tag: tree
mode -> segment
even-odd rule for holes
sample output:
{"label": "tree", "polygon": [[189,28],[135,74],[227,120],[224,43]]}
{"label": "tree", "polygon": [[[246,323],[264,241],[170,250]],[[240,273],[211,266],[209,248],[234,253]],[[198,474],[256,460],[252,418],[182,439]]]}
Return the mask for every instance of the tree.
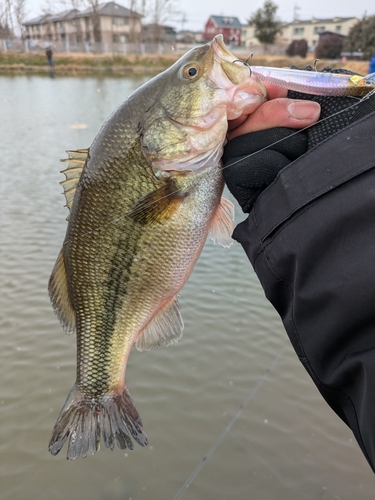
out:
{"label": "tree", "polygon": [[293,40],[289,45],[286,50],[286,54],[290,57],[295,56],[299,56],[305,58],[308,50],[308,44],[306,40],[305,39],[301,39],[299,40]]}
{"label": "tree", "polygon": [[257,10],[250,18],[247,23],[251,26],[254,26],[254,33],[256,38],[267,47],[269,45],[273,44],[277,35],[277,34],[281,32],[281,23],[276,17],[276,13],[278,6],[271,1],[273,0],[266,0],[262,8]]}
{"label": "tree", "polygon": [[24,20],[25,16],[25,0],[0,0],[0,38],[10,38],[16,34],[17,35],[22,32],[22,24]]}
{"label": "tree", "polygon": [[343,49],[343,43],[344,38],[342,36],[332,33],[326,34],[321,37],[315,51],[315,57],[319,59],[322,58],[331,59],[335,59],[339,57]]}
{"label": "tree", "polygon": [[14,0],[13,11],[14,9],[14,15],[18,28],[22,35],[23,24],[25,17],[26,13],[25,10],[25,6],[26,0]]}
{"label": "tree", "polygon": [[345,43],[345,50],[352,52],[362,50],[365,59],[369,59],[372,53],[375,49],[375,15],[371,16],[364,16],[357,24],[353,26],[348,35],[347,39]]}

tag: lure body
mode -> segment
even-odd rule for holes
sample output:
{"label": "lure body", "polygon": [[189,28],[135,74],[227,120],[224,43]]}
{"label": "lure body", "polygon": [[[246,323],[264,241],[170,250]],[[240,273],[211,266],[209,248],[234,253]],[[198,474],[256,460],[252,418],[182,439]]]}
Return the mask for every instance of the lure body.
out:
{"label": "lure body", "polygon": [[349,96],[362,97],[375,89],[375,72],[366,76],[331,73],[283,68],[278,68],[255,66],[251,66],[251,73],[264,83],[270,84],[291,90],[315,95],[328,96]]}

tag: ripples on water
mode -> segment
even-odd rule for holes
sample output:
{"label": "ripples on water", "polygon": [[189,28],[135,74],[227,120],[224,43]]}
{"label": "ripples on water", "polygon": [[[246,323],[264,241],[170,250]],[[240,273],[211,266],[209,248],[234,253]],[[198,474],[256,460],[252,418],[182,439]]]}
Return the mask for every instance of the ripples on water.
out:
{"label": "ripples on water", "polygon": [[[188,500],[246,499],[290,500],[295,499],[373,499],[374,477],[350,432],[325,404],[294,355],[278,318],[266,300],[249,264],[238,245],[225,250],[208,242],[192,276],[180,295],[185,325],[184,337],[178,345],[148,353],[132,352],[127,371],[128,384],[149,436],[150,446],[129,452],[103,449],[96,455],[70,463],[65,460],[65,447],[57,458],[48,454],[47,445],[53,425],[75,378],[75,338],[64,334],[52,311],[46,292],[47,281],[64,236],[67,215],[59,183],[62,179],[60,158],[65,157],[64,150],[87,147],[106,118],[119,103],[144,80],[79,78],[0,77],[0,173],[1,221],[0,369],[1,379],[0,410],[0,495],[1,499],[158,500],[181,498]],[[78,124],[86,124],[87,128],[70,128]]]}

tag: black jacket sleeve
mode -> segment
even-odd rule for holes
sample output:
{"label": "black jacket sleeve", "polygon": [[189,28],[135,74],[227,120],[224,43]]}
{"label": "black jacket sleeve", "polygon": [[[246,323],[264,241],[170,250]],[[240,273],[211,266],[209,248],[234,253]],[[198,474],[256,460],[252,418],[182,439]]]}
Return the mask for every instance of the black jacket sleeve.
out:
{"label": "black jacket sleeve", "polygon": [[375,110],[320,143],[283,168],[272,182],[259,195],[246,220],[236,227],[234,237],[244,248],[258,276],[267,297],[279,313],[296,352],[324,398],[337,414],[352,430],[371,467],[375,471],[375,199]]}

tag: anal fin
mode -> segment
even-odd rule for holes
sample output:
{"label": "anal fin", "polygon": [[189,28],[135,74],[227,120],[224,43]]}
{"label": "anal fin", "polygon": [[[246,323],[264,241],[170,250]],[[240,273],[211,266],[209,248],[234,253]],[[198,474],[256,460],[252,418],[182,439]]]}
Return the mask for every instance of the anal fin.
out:
{"label": "anal fin", "polygon": [[171,345],[177,342],[182,336],[184,326],[177,298],[176,297],[170,302],[154,317],[143,331],[136,342],[136,347],[139,351],[143,351]]}

